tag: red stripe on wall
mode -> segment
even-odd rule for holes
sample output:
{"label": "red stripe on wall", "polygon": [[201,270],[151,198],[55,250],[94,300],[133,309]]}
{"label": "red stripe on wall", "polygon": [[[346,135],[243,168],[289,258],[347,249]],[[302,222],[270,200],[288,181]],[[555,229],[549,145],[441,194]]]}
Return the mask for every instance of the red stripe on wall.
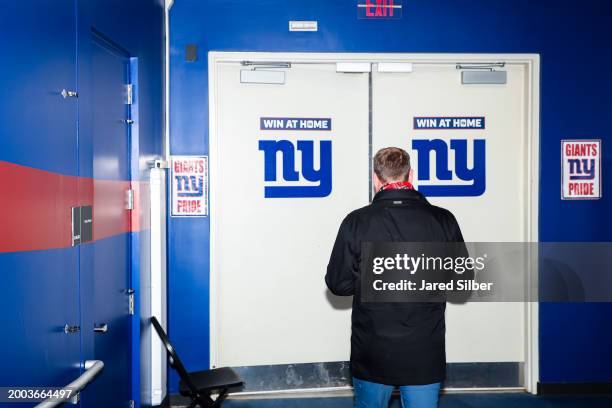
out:
{"label": "red stripe on wall", "polygon": [[77,203],[77,177],[63,176],[48,172],[0,161],[0,252],[10,252],[65,247],[71,245],[71,215],[70,208]]}
{"label": "red stripe on wall", "polygon": [[[93,205],[93,239],[97,240],[132,231],[139,231],[149,227],[148,183],[110,180],[104,180],[62,175],[8,162],[0,161],[0,252],[15,252],[68,247],[71,246],[71,206]],[[126,210],[126,192],[132,184],[135,194],[134,200],[135,206],[133,211]]]}

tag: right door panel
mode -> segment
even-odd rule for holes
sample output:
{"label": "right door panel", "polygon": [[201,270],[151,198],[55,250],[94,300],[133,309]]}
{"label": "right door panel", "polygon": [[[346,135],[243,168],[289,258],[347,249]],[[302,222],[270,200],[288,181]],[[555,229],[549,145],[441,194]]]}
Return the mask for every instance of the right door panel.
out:
{"label": "right door panel", "polygon": [[[412,73],[380,73],[373,69],[372,93],[373,113],[373,154],[382,147],[393,146],[401,147],[410,152],[416,188],[424,193],[433,204],[449,209],[457,217],[466,242],[523,242],[528,240],[527,212],[529,187],[527,170],[529,157],[526,128],[526,70],[524,65],[506,65],[507,83],[468,85],[461,84],[461,73],[454,64],[416,64]],[[494,362],[524,362],[524,303],[485,303],[449,304],[447,311],[447,358],[449,363]]]}

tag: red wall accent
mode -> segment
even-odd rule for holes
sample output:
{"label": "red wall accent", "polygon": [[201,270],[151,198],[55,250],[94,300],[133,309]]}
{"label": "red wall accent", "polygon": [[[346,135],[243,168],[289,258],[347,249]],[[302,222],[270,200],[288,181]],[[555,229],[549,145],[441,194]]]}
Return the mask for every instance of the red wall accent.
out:
{"label": "red wall accent", "polygon": [[[140,196],[147,197],[149,189],[148,182],[116,180],[98,180],[90,178],[62,175],[4,161],[0,161],[0,252],[28,251],[67,247],[71,246],[71,206],[94,205],[93,238],[97,240],[124,233],[144,230],[149,228],[149,219],[141,215],[149,212],[142,205],[148,205],[148,200],[141,200]],[[134,211],[126,210],[126,192],[132,183],[134,190]]]}

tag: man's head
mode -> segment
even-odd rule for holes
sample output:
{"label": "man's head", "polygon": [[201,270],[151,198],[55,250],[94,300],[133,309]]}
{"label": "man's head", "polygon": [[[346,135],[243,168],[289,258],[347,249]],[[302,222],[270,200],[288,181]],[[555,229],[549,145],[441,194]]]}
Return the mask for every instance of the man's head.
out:
{"label": "man's head", "polygon": [[376,193],[384,184],[393,182],[408,181],[411,177],[410,155],[405,150],[395,147],[388,147],[379,150],[374,156],[373,161],[373,180]]}

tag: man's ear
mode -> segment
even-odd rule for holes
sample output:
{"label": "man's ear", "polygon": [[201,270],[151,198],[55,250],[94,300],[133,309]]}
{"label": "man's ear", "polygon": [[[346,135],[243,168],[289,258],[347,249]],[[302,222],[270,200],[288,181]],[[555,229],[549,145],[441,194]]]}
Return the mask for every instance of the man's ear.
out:
{"label": "man's ear", "polygon": [[414,173],[413,169],[411,168],[409,172],[408,181],[409,182],[412,184],[413,183],[413,179]]}
{"label": "man's ear", "polygon": [[374,190],[374,194],[375,194],[379,191],[383,184],[378,177],[375,172],[372,172],[372,178]]}

